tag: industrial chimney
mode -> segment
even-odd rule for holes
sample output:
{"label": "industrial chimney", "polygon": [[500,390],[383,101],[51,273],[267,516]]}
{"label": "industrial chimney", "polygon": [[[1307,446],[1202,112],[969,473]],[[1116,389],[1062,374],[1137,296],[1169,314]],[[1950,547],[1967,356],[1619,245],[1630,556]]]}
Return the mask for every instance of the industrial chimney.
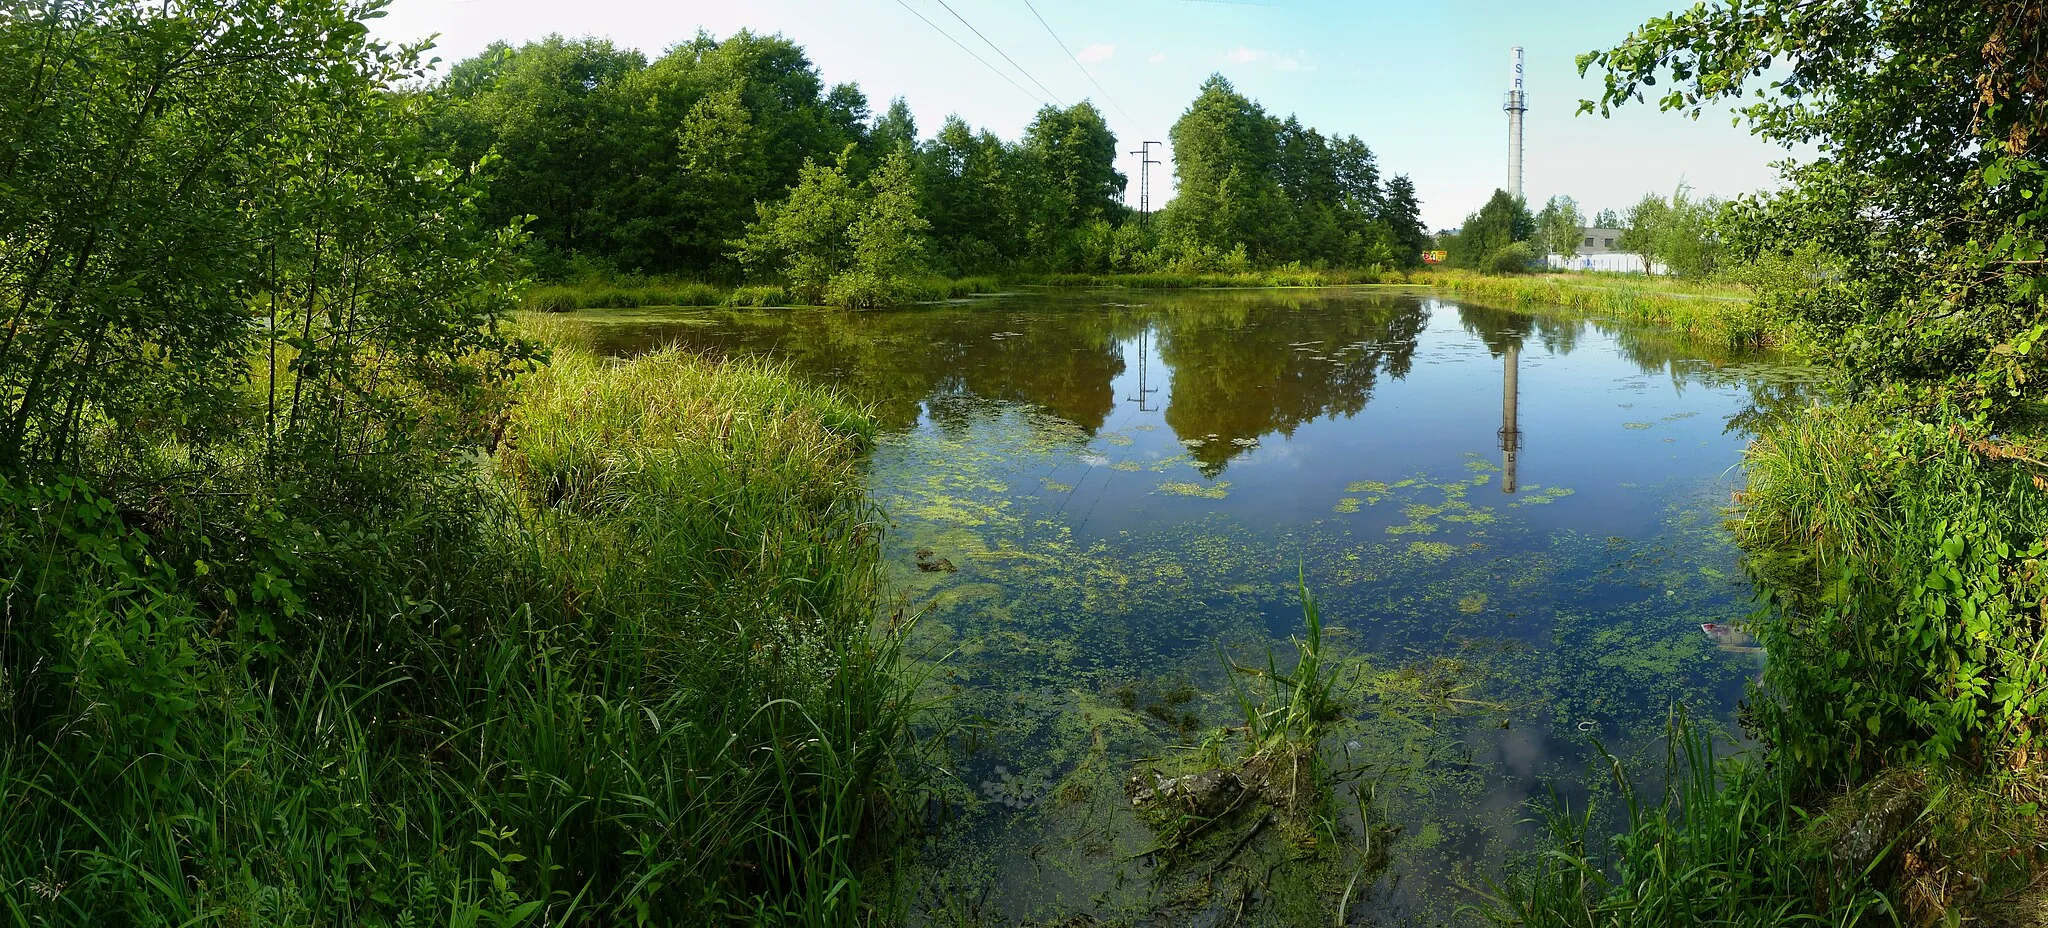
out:
{"label": "industrial chimney", "polygon": [[1503,109],[1509,116],[1509,164],[1508,193],[1518,200],[1522,198],[1522,121],[1526,106],[1523,77],[1524,68],[1522,47],[1516,46],[1511,49],[1510,88],[1506,95]]}

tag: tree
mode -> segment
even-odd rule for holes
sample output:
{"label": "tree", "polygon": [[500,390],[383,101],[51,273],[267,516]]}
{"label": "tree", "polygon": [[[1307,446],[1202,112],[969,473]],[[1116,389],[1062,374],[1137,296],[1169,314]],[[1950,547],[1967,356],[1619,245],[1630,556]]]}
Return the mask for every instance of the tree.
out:
{"label": "tree", "polygon": [[1276,235],[1284,224],[1285,200],[1274,171],[1279,157],[1278,125],[1259,105],[1238,93],[1222,75],[1212,75],[1203,85],[1196,99],[1170,130],[1178,191],[1165,213],[1170,236],[1185,250],[1217,257],[1242,244],[1254,255],[1275,255]]}
{"label": "tree", "polygon": [[912,293],[922,269],[927,222],[919,215],[909,153],[899,148],[886,155],[864,184],[850,182],[845,167],[856,155],[850,144],[831,167],[808,161],[802,168],[800,181],[783,202],[758,205],[758,218],[743,237],[733,242],[733,257],[758,277],[781,276],[797,299],[854,307],[890,305]]}
{"label": "tree", "polygon": [[1030,191],[1022,156],[988,131],[976,133],[959,117],[950,117],[934,138],[918,149],[916,183],[921,199],[921,211],[930,224],[942,267],[961,274],[998,270],[1029,259],[1034,233],[1023,215],[1026,202],[1044,206],[1044,191]]}
{"label": "tree", "polygon": [[1568,196],[1552,196],[1537,218],[1538,238],[1541,248],[1548,253],[1569,258],[1576,255],[1584,232],[1584,220],[1574,199]]}
{"label": "tree", "polygon": [[1612,208],[1604,208],[1597,213],[1592,227],[1604,229],[1617,229],[1622,227],[1622,220]]}
{"label": "tree", "polygon": [[484,217],[495,225],[532,215],[528,228],[539,245],[564,253],[599,248],[610,226],[598,210],[607,186],[622,175],[620,84],[647,65],[639,52],[619,49],[606,39],[567,39],[557,34],[515,49],[497,43],[480,56],[455,67],[440,90],[446,101],[445,113],[434,116],[432,133],[453,161],[469,166],[494,153]]}
{"label": "tree", "polygon": [[1759,0],[1741,4],[1705,4],[1649,22],[1616,48],[1581,56],[1581,69],[1605,69],[1601,99],[1582,103],[1582,112],[1627,105],[1657,86],[1659,108],[1696,114],[1715,101],[1747,99],[1752,88],[1767,91],[1740,111],[1757,134],[1780,143],[1817,145],[1817,156],[1787,170],[1785,192],[1745,200],[1734,209],[1742,253],[1789,255],[1814,245],[1834,272],[1781,295],[1784,306],[1832,346],[1859,346],[1848,374],[1866,389],[1897,382],[1944,382],[1980,413],[1996,421],[2024,407],[2048,380],[2048,331],[2043,255],[2048,253],[2048,213],[2038,192],[2048,174],[2048,73],[2037,53],[2048,41],[2048,12],[2035,0],[1930,0],[1908,4],[1870,4],[1852,0]]}
{"label": "tree", "polygon": [[781,276],[797,299],[821,303],[833,278],[843,272],[852,261],[851,229],[861,215],[862,201],[843,169],[844,154],[840,163],[825,165],[806,160],[800,171],[798,183],[783,201],[757,204],[757,219],[733,245],[732,256],[756,277]]}
{"label": "tree", "polygon": [[1477,270],[1486,270],[1494,254],[1512,243],[1526,241],[1534,236],[1536,223],[1521,200],[1510,196],[1506,191],[1497,189],[1487,203],[1476,213],[1469,215],[1450,247],[1449,262],[1455,266]]}
{"label": "tree", "polygon": [[1398,175],[1388,182],[1385,205],[1380,215],[1390,230],[1392,248],[1399,267],[1414,267],[1421,264],[1421,253],[1429,248],[1431,239],[1419,216],[1420,206],[1411,180],[1405,175]]}
{"label": "tree", "polygon": [[1716,198],[1694,199],[1688,186],[1680,184],[1669,200],[1655,194],[1648,194],[1629,211],[1628,224],[1617,243],[1621,249],[1639,254],[1647,267],[1662,266],[1667,272],[1686,277],[1704,277],[1712,274],[1721,262],[1720,215],[1725,206]]}
{"label": "tree", "polygon": [[914,146],[917,139],[917,129],[915,119],[905,99],[897,96],[890,101],[890,106],[884,114],[876,118],[867,138],[876,157],[880,157],[887,152],[898,148]]}
{"label": "tree", "polygon": [[916,279],[923,273],[924,235],[929,225],[918,213],[908,151],[901,147],[888,153],[868,179],[869,193],[849,233],[850,267],[830,281],[827,298],[836,305],[857,308],[894,305],[913,291]]}
{"label": "tree", "polygon": [[373,42],[352,3],[308,1],[280,11],[233,0],[195,0],[162,8],[109,0],[44,5],[38,15],[0,15],[0,136],[12,143],[0,148],[0,300],[11,320],[0,340],[0,468],[15,473],[68,468],[174,446],[203,470],[227,439],[256,434],[257,463],[274,474],[299,474],[313,494],[392,458],[430,458],[471,433],[432,425],[486,421],[474,405],[487,381],[523,354],[491,324],[509,306],[515,233],[477,220],[476,195],[461,171],[424,153],[417,132],[430,100],[391,89],[423,75],[418,48]]}

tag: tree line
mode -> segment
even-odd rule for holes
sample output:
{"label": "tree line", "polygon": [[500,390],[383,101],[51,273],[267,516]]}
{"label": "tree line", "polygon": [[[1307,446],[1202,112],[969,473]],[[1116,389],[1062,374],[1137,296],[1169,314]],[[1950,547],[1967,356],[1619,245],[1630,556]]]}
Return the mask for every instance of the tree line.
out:
{"label": "tree line", "polygon": [[826,85],[800,47],[786,38],[743,31],[721,40],[702,33],[654,59],[602,39],[554,37],[516,47],[501,43],[455,66],[420,92],[434,102],[424,135],[432,150],[479,172],[483,217],[501,225],[524,221],[544,276],[618,272],[779,281],[802,299],[883,303],[923,277],[1001,273],[1211,271],[1299,264],[1325,267],[1414,266],[1427,242],[1413,185],[1405,176],[1384,177],[1372,150],[1356,136],[1335,137],[1269,113],[1218,76],[1210,78],[1172,129],[1179,194],[1158,216],[1138,216],[1121,201],[1127,178],[1115,169],[1119,141],[1092,103],[1042,108],[1017,140],[1006,140],[954,117],[924,138],[903,99],[876,113],[856,84]]}
{"label": "tree line", "polygon": [[1576,257],[1589,228],[1619,229],[1613,248],[1643,257],[1644,264],[1684,278],[1705,278],[1727,269],[1725,238],[1736,218],[1735,203],[1711,196],[1697,197],[1681,182],[1670,196],[1649,192],[1625,211],[1600,210],[1589,224],[1576,199],[1566,195],[1550,196],[1540,211],[1532,213],[1526,201],[1497,189],[1482,208],[1467,216],[1460,229],[1437,234],[1436,239],[1450,266],[1499,274],[1523,273],[1545,267],[1546,256]]}

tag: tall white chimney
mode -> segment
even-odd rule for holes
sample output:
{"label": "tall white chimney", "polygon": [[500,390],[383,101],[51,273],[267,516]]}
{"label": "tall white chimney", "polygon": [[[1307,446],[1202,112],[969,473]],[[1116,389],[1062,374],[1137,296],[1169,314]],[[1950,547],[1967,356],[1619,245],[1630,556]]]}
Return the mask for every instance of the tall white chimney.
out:
{"label": "tall white chimney", "polygon": [[1511,50],[1510,88],[1506,95],[1503,109],[1509,116],[1509,152],[1508,193],[1519,200],[1522,196],[1522,158],[1523,154],[1522,127],[1523,114],[1526,109],[1526,99],[1524,91],[1524,71],[1523,48],[1515,45]]}

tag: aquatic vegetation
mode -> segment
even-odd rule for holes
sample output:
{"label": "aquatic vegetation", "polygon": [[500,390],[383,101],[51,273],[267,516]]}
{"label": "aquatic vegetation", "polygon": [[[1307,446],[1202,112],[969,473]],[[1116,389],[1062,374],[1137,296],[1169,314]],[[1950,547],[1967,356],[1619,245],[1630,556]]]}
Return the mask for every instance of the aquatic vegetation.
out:
{"label": "aquatic vegetation", "polygon": [[[875,500],[890,515],[882,559],[898,609],[920,616],[912,644],[939,707],[922,724],[957,754],[961,781],[941,787],[942,802],[956,817],[915,881],[944,887],[969,880],[987,918],[1057,911],[1133,920],[1235,904],[1243,869],[1280,865],[1304,909],[1338,904],[1357,873],[1349,905],[1371,897],[1377,866],[1403,873],[1402,904],[1449,913],[1465,897],[1435,876],[1521,840],[1514,808],[1479,809],[1494,790],[1532,788],[1468,755],[1524,733],[1554,733],[1542,750],[1567,757],[1588,749],[1579,722],[1596,722],[1603,742],[1638,751],[1668,701],[1725,709],[1755,665],[1710,647],[1697,625],[1742,618],[1735,557],[1712,514],[1726,493],[1683,498],[1708,516],[1660,531],[1692,533],[1667,548],[1637,539],[1617,556],[1602,540],[1536,530],[1497,488],[1498,463],[1476,451],[1417,470],[1334,476],[1304,492],[1357,501],[1357,510],[1279,527],[1241,490],[1270,486],[1279,471],[1249,467],[1226,486],[1185,473],[1203,466],[1158,416],[1115,419],[1017,380],[981,380],[1000,400],[906,377],[917,414],[877,434],[869,461]],[[1258,823],[1258,811],[1215,825],[1169,861],[1124,791],[1137,759],[1168,780],[1244,756],[1232,691],[1209,642],[1250,654],[1301,633],[1296,569],[1319,594],[1320,614],[1349,620],[1324,629],[1322,646],[1338,679],[1333,697],[1358,709],[1328,724],[1320,752],[1331,783],[1310,827],[1296,828],[1278,815],[1249,840],[1206,895],[1200,877]],[[884,338],[857,334],[887,321],[820,312],[821,329],[792,328],[804,314],[784,311],[716,323],[774,335],[745,345],[783,355],[790,339],[876,346],[858,358],[817,353],[817,371],[880,370],[870,378],[894,383],[903,341],[929,341],[906,325]],[[974,322],[973,344],[1003,344],[988,333],[1043,331],[1033,313],[980,309],[968,316],[933,310],[934,332]],[[1190,439],[1234,456],[1251,428],[1217,419]],[[1036,801],[1017,809],[980,787],[1001,765]],[[1147,506],[1174,495],[1157,482],[1228,493],[1201,506]],[[959,566],[959,573],[918,569],[918,547]],[[1129,447],[1128,457],[1089,469],[1108,447]],[[1618,626],[1631,632],[1600,640],[1609,655],[1589,644],[1593,633]],[[1428,848],[1412,839],[1433,823],[1440,840]],[[1663,500],[1676,491],[1652,482],[1641,491]],[[1386,535],[1390,523],[1430,534]],[[1104,330],[1101,337],[1131,339],[1135,330]]]}
{"label": "aquatic vegetation", "polygon": [[1530,485],[1524,487],[1521,493],[1512,501],[1506,505],[1510,508],[1533,505],[1544,505],[1552,503],[1560,499],[1574,495],[1575,491],[1571,488],[1555,487],[1541,487]]}
{"label": "aquatic vegetation", "polygon": [[1648,429],[1654,427],[1654,423],[1648,422],[1644,422],[1630,421],[1623,424],[1624,429],[1639,430]]}
{"label": "aquatic vegetation", "polygon": [[1417,541],[1409,544],[1406,550],[1410,554],[1427,562],[1441,562],[1450,558],[1456,554],[1457,549],[1448,543],[1436,541]]}
{"label": "aquatic vegetation", "polygon": [[1338,500],[1332,510],[1337,513],[1354,513],[1360,511],[1361,505],[1361,499],[1353,497],[1345,497]]}
{"label": "aquatic vegetation", "polygon": [[1195,497],[1211,499],[1221,499],[1227,497],[1231,481],[1220,481],[1214,484],[1208,485],[1182,481],[1167,481],[1159,484],[1156,489],[1160,492],[1176,496]]}

